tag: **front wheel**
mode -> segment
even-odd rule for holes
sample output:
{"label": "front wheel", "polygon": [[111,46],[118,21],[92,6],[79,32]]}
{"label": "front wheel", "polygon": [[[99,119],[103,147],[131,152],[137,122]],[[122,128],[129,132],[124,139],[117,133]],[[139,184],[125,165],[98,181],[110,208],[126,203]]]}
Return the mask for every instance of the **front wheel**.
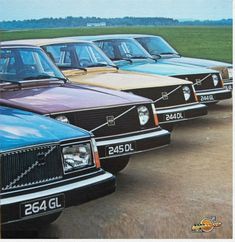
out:
{"label": "front wheel", "polygon": [[128,157],[111,158],[103,160],[101,160],[101,166],[104,170],[113,173],[111,174],[116,174],[122,170],[127,166],[130,159],[129,155]]}

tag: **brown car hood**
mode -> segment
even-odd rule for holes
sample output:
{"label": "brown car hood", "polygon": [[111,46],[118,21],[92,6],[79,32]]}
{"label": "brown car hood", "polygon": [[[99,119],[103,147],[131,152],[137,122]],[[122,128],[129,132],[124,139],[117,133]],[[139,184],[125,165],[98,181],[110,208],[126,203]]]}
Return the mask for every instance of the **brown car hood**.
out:
{"label": "brown car hood", "polygon": [[112,89],[117,90],[129,90],[149,88],[153,87],[172,86],[180,85],[191,84],[191,82],[171,77],[155,75],[130,72],[126,71],[108,71],[104,69],[103,70],[96,68],[88,68],[87,73],[83,71],[79,70],[69,70],[63,71],[64,75],[68,78],[73,82],[76,82],[82,84],[93,85],[99,87],[103,87]]}

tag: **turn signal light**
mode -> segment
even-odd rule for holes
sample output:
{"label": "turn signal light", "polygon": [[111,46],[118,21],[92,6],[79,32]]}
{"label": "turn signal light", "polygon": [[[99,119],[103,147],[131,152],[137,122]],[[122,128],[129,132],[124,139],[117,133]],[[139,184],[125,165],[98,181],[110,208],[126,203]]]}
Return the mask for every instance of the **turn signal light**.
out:
{"label": "turn signal light", "polygon": [[157,114],[155,109],[155,105],[153,104],[152,103],[152,108],[153,112],[154,120],[155,125],[158,126],[159,124],[159,122]]}
{"label": "turn signal light", "polygon": [[94,151],[95,161],[96,167],[99,168],[101,167],[99,155],[97,151],[95,153]]}
{"label": "turn signal light", "polygon": [[193,91],[193,92],[196,102],[198,102],[198,97],[195,91],[194,85],[193,87],[192,85]]}

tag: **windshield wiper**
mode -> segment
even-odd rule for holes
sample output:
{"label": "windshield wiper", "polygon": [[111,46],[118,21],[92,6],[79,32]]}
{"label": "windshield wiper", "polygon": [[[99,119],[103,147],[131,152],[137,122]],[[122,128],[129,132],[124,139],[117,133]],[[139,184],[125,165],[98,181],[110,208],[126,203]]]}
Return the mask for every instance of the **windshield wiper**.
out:
{"label": "windshield wiper", "polygon": [[87,72],[87,69],[79,66],[59,66],[57,67],[61,70],[66,70],[77,69],[82,70],[86,72]]}
{"label": "windshield wiper", "polygon": [[53,76],[47,75],[39,75],[37,76],[32,76],[26,77],[22,80],[34,80],[47,79],[51,79],[53,78],[64,81],[65,82],[67,82],[67,79],[62,77]]}
{"label": "windshield wiper", "polygon": [[125,61],[130,61],[128,62],[132,63],[134,62],[130,59],[132,58],[114,58],[116,59],[112,59],[112,61],[120,61],[124,60]]}
{"label": "windshield wiper", "polygon": [[119,69],[118,66],[104,63],[96,63],[86,66],[89,67],[107,67],[105,66],[112,67],[118,69]]}
{"label": "windshield wiper", "polygon": [[179,53],[167,52],[163,52],[158,55],[176,55],[181,56]]}
{"label": "windshield wiper", "polygon": [[150,59],[156,61],[157,61],[157,59],[152,57],[142,56],[134,56],[130,58],[133,59]]}

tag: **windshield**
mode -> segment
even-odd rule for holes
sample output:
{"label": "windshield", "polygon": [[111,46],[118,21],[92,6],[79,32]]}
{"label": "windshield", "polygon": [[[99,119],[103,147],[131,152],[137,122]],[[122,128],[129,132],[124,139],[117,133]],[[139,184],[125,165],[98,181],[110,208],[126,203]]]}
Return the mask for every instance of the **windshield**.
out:
{"label": "windshield", "polygon": [[118,60],[136,58],[152,58],[149,55],[142,47],[139,43],[134,40],[130,39],[112,39],[108,40],[102,40],[96,41],[97,46],[100,47],[111,60]]}
{"label": "windshield", "polygon": [[104,53],[97,48],[94,44],[86,43],[63,43],[65,44],[60,44],[48,45],[43,47],[44,49],[52,59],[57,66],[61,69],[85,68],[101,66],[113,66],[114,64],[106,57]]}
{"label": "windshield", "polygon": [[163,38],[159,37],[138,37],[140,38],[136,38],[136,39],[145,49],[146,50],[152,55],[170,54],[178,54]]}
{"label": "windshield", "polygon": [[65,78],[62,74],[53,64],[42,50],[38,48],[12,47],[2,47],[0,50],[0,81],[19,82],[24,80],[43,79],[55,77],[58,78]]}

